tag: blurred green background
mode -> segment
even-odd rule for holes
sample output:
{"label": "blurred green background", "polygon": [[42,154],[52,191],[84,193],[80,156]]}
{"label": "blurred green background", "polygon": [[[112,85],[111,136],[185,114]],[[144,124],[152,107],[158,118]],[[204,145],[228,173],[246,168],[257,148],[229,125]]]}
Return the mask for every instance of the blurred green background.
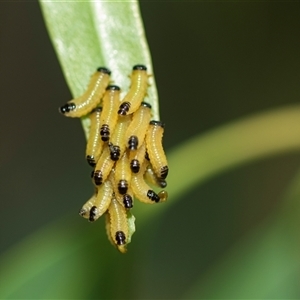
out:
{"label": "blurred green background", "polygon": [[[2,286],[15,285],[14,291],[7,297],[32,299],[53,298],[129,299],[274,298],[300,298],[299,222],[292,221],[300,218],[300,179],[296,177],[300,166],[300,152],[295,151],[253,162],[220,174],[192,189],[157,217],[139,227],[139,215],[135,213],[137,229],[126,255],[119,254],[107,241],[103,220],[90,224],[82,220],[76,213],[93,191],[89,176],[90,169],[84,160],[85,140],[80,121],[63,118],[56,109],[71,98],[46,30],[38,3],[32,2],[0,2],[1,40],[1,142],[1,255],[5,268],[0,267]],[[160,115],[166,126],[164,144],[168,152],[192,137],[249,115],[291,104],[299,103],[300,87],[300,33],[299,2],[169,2],[141,1],[140,6],[152,58],[160,100]],[[27,261],[40,263],[40,270]]]}

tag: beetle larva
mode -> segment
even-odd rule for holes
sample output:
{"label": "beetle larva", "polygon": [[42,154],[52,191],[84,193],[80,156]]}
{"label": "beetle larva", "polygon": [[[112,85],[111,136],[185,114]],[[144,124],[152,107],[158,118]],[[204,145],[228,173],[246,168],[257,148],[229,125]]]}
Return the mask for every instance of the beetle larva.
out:
{"label": "beetle larva", "polygon": [[128,227],[127,216],[125,208],[113,197],[111,201],[111,203],[108,210],[110,218],[110,234],[114,242],[118,248],[120,252],[124,253],[126,252],[126,248],[128,233]]}
{"label": "beetle larva", "polygon": [[103,67],[99,67],[96,72],[92,75],[90,82],[87,89],[84,94],[68,102],[64,105],[59,108],[59,111],[63,114],[68,117],[81,117],[87,114],[93,110],[100,102],[102,97],[109,82],[111,72],[107,68]]}
{"label": "beetle larva", "polygon": [[111,159],[116,162],[123,154],[126,148],[125,133],[131,121],[131,116],[124,116],[126,117],[119,118],[119,119],[115,127],[115,129],[111,137],[109,144],[110,151],[111,155]]}
{"label": "beetle larva", "polygon": [[101,126],[100,133],[102,141],[107,142],[110,138],[110,136],[114,129],[117,122],[118,115],[117,112],[120,101],[120,89],[118,86],[114,85],[109,85],[107,88],[102,101],[103,108],[101,116]]}
{"label": "beetle larva", "polygon": [[133,112],[132,120],[126,132],[125,137],[127,144],[128,149],[133,150],[137,150],[142,144],[145,138],[146,132],[149,126],[149,124],[151,117],[151,105],[145,102],[142,102],[142,103],[138,110],[134,113]]}
{"label": "beetle larva", "polygon": [[162,144],[162,140],[164,129],[164,123],[157,121],[151,121],[146,136],[146,144],[147,152],[149,156],[153,169],[156,175],[160,179],[165,179],[168,174],[168,166],[166,156]]}
{"label": "beetle larva", "polygon": [[90,165],[94,167],[96,164],[100,156],[102,151],[103,143],[100,138],[100,119],[102,107],[99,107],[94,110],[93,110],[89,116],[91,124],[90,129],[90,131],[87,143],[86,150],[86,157],[87,161]]}
{"label": "beetle larva", "polygon": [[131,84],[129,92],[127,94],[122,101],[119,108],[118,113],[120,115],[126,115],[131,114],[137,110],[138,109],[146,94],[148,86],[148,79],[147,68],[143,65],[137,65],[133,67],[133,69],[131,77]]}
{"label": "beetle larva", "polygon": [[111,184],[110,180],[106,180],[103,184],[98,190],[98,193],[92,207],[91,206],[89,217],[89,221],[93,222],[106,212],[111,202],[113,191],[112,182]]}

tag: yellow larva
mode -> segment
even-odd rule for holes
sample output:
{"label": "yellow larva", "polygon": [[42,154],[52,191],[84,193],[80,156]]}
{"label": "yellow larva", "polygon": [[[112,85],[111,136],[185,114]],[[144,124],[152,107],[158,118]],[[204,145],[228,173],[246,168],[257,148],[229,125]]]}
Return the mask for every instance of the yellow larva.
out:
{"label": "yellow larva", "polygon": [[99,107],[92,111],[92,112],[89,116],[91,123],[89,137],[87,142],[86,153],[86,157],[87,161],[90,165],[94,167],[96,164],[100,156],[102,151],[103,143],[101,140],[100,135],[100,120],[101,112],[102,108]]}
{"label": "yellow larva", "polygon": [[96,189],[94,194],[91,197],[82,207],[79,212],[79,215],[87,219],[89,218],[90,210],[93,206],[97,196],[97,189]]}
{"label": "yellow larva", "polygon": [[134,113],[132,117],[132,121],[129,126],[126,132],[125,137],[125,138],[127,142],[127,147],[131,150],[137,150],[142,144],[144,140],[149,124],[151,117],[151,105],[145,102],[142,102],[142,103],[138,110]]}
{"label": "yellow larva", "polygon": [[144,174],[144,179],[150,184],[154,185],[158,187],[164,188],[168,185],[167,184],[166,180],[162,179],[158,179],[153,170],[151,165],[148,165]]}
{"label": "yellow larva", "polygon": [[95,185],[98,186],[102,184],[106,179],[111,171],[112,168],[114,164],[114,162],[110,157],[110,151],[109,147],[104,147],[104,149],[97,163],[93,172],[92,173],[92,177]]}
{"label": "yellow larva", "polygon": [[101,126],[100,133],[102,141],[107,142],[110,138],[111,133],[114,131],[115,126],[117,122],[118,115],[117,112],[120,102],[120,88],[115,85],[111,85],[107,87],[107,88],[102,101],[103,108],[101,116]]}
{"label": "yellow larva", "polygon": [[152,204],[160,202],[163,202],[167,200],[166,192],[164,191],[160,194],[155,193],[144,180],[143,174],[144,174],[148,162],[145,161],[142,165],[140,171],[136,174],[132,174],[131,185],[133,192],[134,196],[143,203]]}
{"label": "yellow larva", "polygon": [[134,173],[138,173],[140,169],[140,167],[144,161],[145,160],[146,148],[145,143],[144,141],[139,149],[134,151],[130,151],[129,155],[130,167],[132,172]]}
{"label": "yellow larva", "polygon": [[83,95],[68,102],[64,105],[59,108],[59,111],[66,116],[71,117],[81,117],[87,114],[93,110],[100,102],[102,97],[109,82],[111,72],[107,68],[103,67],[99,67],[96,72],[92,75],[90,82],[86,91]]}
{"label": "yellow larva", "polygon": [[166,156],[164,152],[162,144],[162,140],[164,129],[164,123],[157,121],[151,121],[146,135],[146,144],[147,152],[149,156],[153,169],[156,175],[160,179],[165,179],[168,174],[168,166]]}
{"label": "yellow larva", "polygon": [[129,91],[122,101],[119,108],[118,113],[120,115],[126,115],[131,114],[137,110],[138,109],[146,94],[148,86],[148,77],[147,70],[146,66],[142,65],[137,65],[133,67],[133,69],[131,77],[131,86]]}
{"label": "yellow larva", "polygon": [[126,148],[125,133],[131,121],[131,116],[124,116],[126,117],[119,118],[119,119],[115,127],[115,129],[111,137],[109,144],[110,151],[111,155],[111,160],[116,161],[121,157],[124,152]]}
{"label": "yellow larva", "polygon": [[119,250],[123,253],[127,252],[126,251],[126,245],[128,241],[128,229],[127,214],[125,208],[113,197],[111,201],[111,203],[108,210],[110,218],[110,234],[112,239],[117,246]]}
{"label": "yellow larva", "polygon": [[106,212],[111,202],[113,191],[112,182],[111,184],[110,180],[106,180],[100,188],[98,189],[98,193],[92,207],[90,208],[89,221],[93,222],[94,221],[96,220]]}
{"label": "yellow larva", "polygon": [[127,190],[125,194],[120,194],[119,192],[117,183],[115,179],[115,170],[113,169],[110,174],[109,179],[112,183],[114,192],[114,195],[118,202],[122,205],[127,209],[129,209],[133,207],[133,193],[131,188],[130,185],[129,185]]}
{"label": "yellow larva", "polygon": [[131,173],[128,155],[125,151],[123,155],[116,163],[115,170],[115,179],[118,191],[119,194],[123,195],[127,193],[128,187],[130,185],[131,177]]}

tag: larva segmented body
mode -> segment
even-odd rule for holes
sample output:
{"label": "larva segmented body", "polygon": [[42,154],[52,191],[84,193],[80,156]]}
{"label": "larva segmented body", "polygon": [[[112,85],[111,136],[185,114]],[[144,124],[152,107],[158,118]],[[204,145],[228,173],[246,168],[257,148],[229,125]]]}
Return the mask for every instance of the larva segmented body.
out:
{"label": "larva segmented body", "polygon": [[139,173],[135,174],[132,175],[131,184],[132,189],[135,197],[143,203],[152,204],[160,202],[164,202],[166,200],[165,193],[161,194],[164,196],[160,198],[159,194],[155,193],[155,191],[150,188],[148,184],[144,181],[144,177],[143,175],[146,169],[147,164],[146,160],[142,165]]}
{"label": "larva segmented body", "polygon": [[154,185],[158,187],[164,188],[167,187],[167,183],[166,180],[157,178],[157,177],[153,170],[151,165],[148,165],[144,174],[144,179],[150,184]]}
{"label": "larva segmented body", "polygon": [[136,112],[133,113],[132,120],[126,132],[125,136],[126,142],[127,140],[127,145],[126,145],[129,150],[137,150],[142,144],[145,138],[146,133],[148,128],[151,117],[151,105],[145,102],[142,102],[141,106],[139,108]]}
{"label": "larva segmented body", "polygon": [[114,162],[110,157],[110,149],[107,147],[105,147],[97,163],[93,172],[92,173],[92,177],[95,185],[98,186],[102,184],[106,179],[111,171],[112,168],[114,164]]}
{"label": "larva segmented body", "polygon": [[87,89],[83,95],[68,102],[64,105],[59,108],[60,113],[68,117],[81,117],[91,112],[96,106],[100,104],[101,99],[109,82],[111,72],[107,68],[103,67],[99,67],[96,72],[92,75],[90,82]]}
{"label": "larva segmented body", "polygon": [[90,129],[90,131],[87,143],[86,152],[86,157],[87,161],[90,165],[94,167],[96,164],[100,156],[102,151],[103,143],[101,140],[100,135],[100,118],[102,109],[103,108],[99,107],[94,110],[93,110],[89,116],[91,124]]}
{"label": "larva segmented body", "polygon": [[130,185],[131,177],[131,172],[130,168],[129,159],[127,152],[124,152],[123,156],[116,162],[115,171],[115,179],[118,191],[119,194],[123,195],[127,193],[128,187]]}
{"label": "larva segmented body", "polygon": [[79,215],[87,219],[89,219],[90,210],[94,205],[97,195],[97,189],[95,189],[95,192],[91,197],[82,207],[79,212]]}
{"label": "larva segmented body", "polygon": [[103,108],[101,116],[101,124],[100,133],[102,141],[107,142],[110,138],[111,133],[114,131],[115,126],[117,122],[118,115],[117,112],[120,102],[120,89],[118,86],[114,85],[109,85],[107,88],[102,101]]}
{"label": "larva segmented body", "polygon": [[149,156],[153,169],[158,179],[165,179],[168,174],[168,166],[166,156],[162,144],[162,140],[164,129],[164,124],[159,121],[151,121],[146,135],[146,144],[147,152]]}
{"label": "larva segmented body", "polygon": [[110,151],[111,155],[111,159],[116,162],[123,154],[126,148],[125,133],[131,121],[131,116],[126,116],[119,119],[114,131],[111,137],[109,144]]}
{"label": "larva segmented body", "polygon": [[127,243],[128,231],[127,214],[125,208],[113,197],[111,201],[111,203],[108,210],[110,218],[110,235],[112,239],[118,248],[122,253],[126,252],[126,245]]}
{"label": "larva segmented body", "polygon": [[98,193],[92,207],[91,206],[89,217],[89,221],[93,222],[94,221],[96,220],[106,212],[111,202],[113,192],[113,188],[112,184],[110,180],[106,180],[103,184],[98,190]]}
{"label": "larva segmented body", "polygon": [[146,146],[144,141],[141,146],[138,150],[132,151],[131,150],[129,154],[130,168],[133,173],[138,173],[140,169],[140,167],[144,161],[145,160]]}
{"label": "larva segmented body", "polygon": [[137,110],[138,109],[146,94],[148,86],[148,81],[147,68],[143,65],[137,65],[133,67],[133,69],[131,77],[131,84],[129,92],[127,94],[122,101],[119,108],[118,113],[120,115],[126,115],[131,114]]}

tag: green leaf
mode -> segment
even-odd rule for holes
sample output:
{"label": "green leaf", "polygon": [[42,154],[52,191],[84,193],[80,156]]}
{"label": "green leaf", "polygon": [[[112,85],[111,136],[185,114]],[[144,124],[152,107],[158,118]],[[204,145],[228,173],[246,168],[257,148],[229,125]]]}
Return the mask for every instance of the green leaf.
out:
{"label": "green leaf", "polygon": [[[53,1],[40,1],[41,7],[52,42],[68,85],[74,97],[81,95],[85,90],[91,76],[99,66],[104,66],[108,68],[112,71],[111,77],[113,82],[121,87],[123,95],[127,92],[130,84],[129,76],[134,65],[139,64],[145,64],[150,72],[148,94],[146,101],[152,104],[153,118],[159,121],[159,113],[158,98],[152,64],[149,50],[137,1],[85,1],[75,2],[63,1],[59,2]],[[86,135],[88,136],[89,118],[84,118],[83,124]],[[64,98],[61,103],[64,104]],[[71,99],[65,99],[66,102]]]}

